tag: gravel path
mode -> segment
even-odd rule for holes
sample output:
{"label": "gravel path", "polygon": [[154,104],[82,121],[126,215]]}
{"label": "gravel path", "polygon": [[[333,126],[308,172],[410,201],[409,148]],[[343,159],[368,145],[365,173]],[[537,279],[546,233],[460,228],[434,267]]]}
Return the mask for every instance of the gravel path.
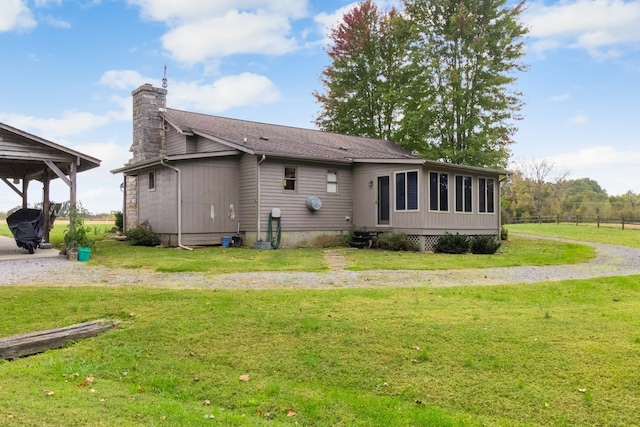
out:
{"label": "gravel path", "polygon": [[54,258],[0,261],[0,285],[95,286],[113,286],[134,285],[151,287],[181,289],[273,289],[277,288],[306,289],[353,288],[368,287],[408,287],[419,286],[438,287],[467,285],[471,286],[526,283],[640,274],[640,249],[596,243],[576,242],[593,246],[597,249],[597,257],[589,263],[556,266],[491,268],[483,269],[463,269],[436,271],[349,271],[344,269],[345,263],[337,253],[328,251],[325,258],[332,269],[325,273],[292,272],[267,272],[208,275],[197,273],[161,273],[145,270],[114,269],[89,265],[79,262],[71,262],[62,257]]}

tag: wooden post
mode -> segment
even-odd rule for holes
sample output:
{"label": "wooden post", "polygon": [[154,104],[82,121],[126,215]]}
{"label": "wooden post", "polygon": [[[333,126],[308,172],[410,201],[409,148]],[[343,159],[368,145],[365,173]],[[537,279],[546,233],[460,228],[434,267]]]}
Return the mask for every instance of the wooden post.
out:
{"label": "wooden post", "polygon": [[597,228],[600,228],[600,218],[598,214],[597,219]]}
{"label": "wooden post", "polygon": [[28,191],[29,181],[23,177],[22,182],[22,208],[27,208],[28,206]]}
{"label": "wooden post", "polygon": [[74,206],[77,202],[77,181],[76,177],[77,173],[77,168],[76,163],[74,158],[74,161],[70,163],[70,169],[69,176],[71,185],[70,186],[70,204]]}
{"label": "wooden post", "polygon": [[43,233],[44,241],[48,243],[50,240],[50,231],[49,227],[50,223],[50,176],[49,169],[45,168],[44,172],[43,181],[43,202],[42,207],[44,223],[44,231]]}
{"label": "wooden post", "polygon": [[621,218],[622,230],[626,229],[625,228],[625,221],[624,217]]}

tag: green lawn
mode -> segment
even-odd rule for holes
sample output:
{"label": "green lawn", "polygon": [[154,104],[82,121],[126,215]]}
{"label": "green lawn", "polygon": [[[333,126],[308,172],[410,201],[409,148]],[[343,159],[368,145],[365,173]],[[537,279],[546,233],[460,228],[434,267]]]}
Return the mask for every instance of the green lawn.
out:
{"label": "green lawn", "polygon": [[0,363],[0,426],[171,426],[238,425],[486,426],[639,425],[640,397],[640,331],[640,276],[517,286],[309,291],[176,291],[134,288],[0,288],[0,336],[66,325],[102,317],[126,321],[121,328],[36,356]]}
{"label": "green lawn", "polygon": [[570,239],[580,241],[613,244],[640,248],[640,229],[634,228],[628,228],[624,230],[619,228],[601,227],[598,228],[595,224],[582,224],[578,225],[565,223],[563,224],[512,224],[506,226],[510,232],[562,238]]}
{"label": "green lawn", "polygon": [[[0,336],[36,331],[101,318],[125,321],[121,328],[38,355],[0,363],[0,426],[122,426],[281,425],[330,426],[616,426],[640,424],[640,375],[634,367],[640,366],[640,275],[564,282],[481,287],[411,288],[308,290],[165,290],[127,286],[110,288],[0,287]],[[131,247],[121,242],[99,242],[91,263],[168,271],[200,271],[217,274],[226,260],[231,271],[271,268],[295,269],[296,264],[315,272],[325,269],[322,250],[299,249],[271,251],[213,248],[190,252],[168,249]],[[594,255],[587,246],[512,237],[496,256],[408,254],[342,249],[352,268],[447,268],[581,262]],[[620,243],[632,245],[630,234]]]}

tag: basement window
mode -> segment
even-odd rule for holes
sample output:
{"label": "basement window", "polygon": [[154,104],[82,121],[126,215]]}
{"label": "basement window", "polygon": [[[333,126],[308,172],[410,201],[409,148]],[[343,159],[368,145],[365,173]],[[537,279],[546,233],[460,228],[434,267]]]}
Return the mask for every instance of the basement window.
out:
{"label": "basement window", "polygon": [[148,175],[148,187],[149,191],[154,191],[155,189],[155,172],[150,172]]}

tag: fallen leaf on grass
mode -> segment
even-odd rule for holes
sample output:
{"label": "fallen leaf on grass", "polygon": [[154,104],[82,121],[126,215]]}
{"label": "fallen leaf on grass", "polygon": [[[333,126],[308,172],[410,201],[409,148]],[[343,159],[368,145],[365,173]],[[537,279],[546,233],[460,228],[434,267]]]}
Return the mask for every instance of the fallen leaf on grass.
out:
{"label": "fallen leaf on grass", "polygon": [[248,374],[244,374],[243,376],[242,374],[239,378],[240,381],[247,382],[249,381],[250,377]]}
{"label": "fallen leaf on grass", "polygon": [[289,409],[287,413],[288,418],[289,417],[292,417],[296,415],[296,411],[292,409]]}
{"label": "fallen leaf on grass", "polygon": [[211,402],[210,403],[210,399],[209,401],[208,399],[204,401],[204,404],[208,406],[209,406]]}
{"label": "fallen leaf on grass", "polygon": [[88,386],[88,385],[92,384],[94,380],[94,376],[92,375],[88,375],[90,376],[87,376],[84,382],[78,385],[80,387]]}
{"label": "fallen leaf on grass", "polygon": [[579,388],[578,391],[582,393],[586,393],[587,389],[588,388]]}
{"label": "fallen leaf on grass", "polygon": [[53,396],[55,393],[53,391],[45,390],[44,392],[45,396]]}

